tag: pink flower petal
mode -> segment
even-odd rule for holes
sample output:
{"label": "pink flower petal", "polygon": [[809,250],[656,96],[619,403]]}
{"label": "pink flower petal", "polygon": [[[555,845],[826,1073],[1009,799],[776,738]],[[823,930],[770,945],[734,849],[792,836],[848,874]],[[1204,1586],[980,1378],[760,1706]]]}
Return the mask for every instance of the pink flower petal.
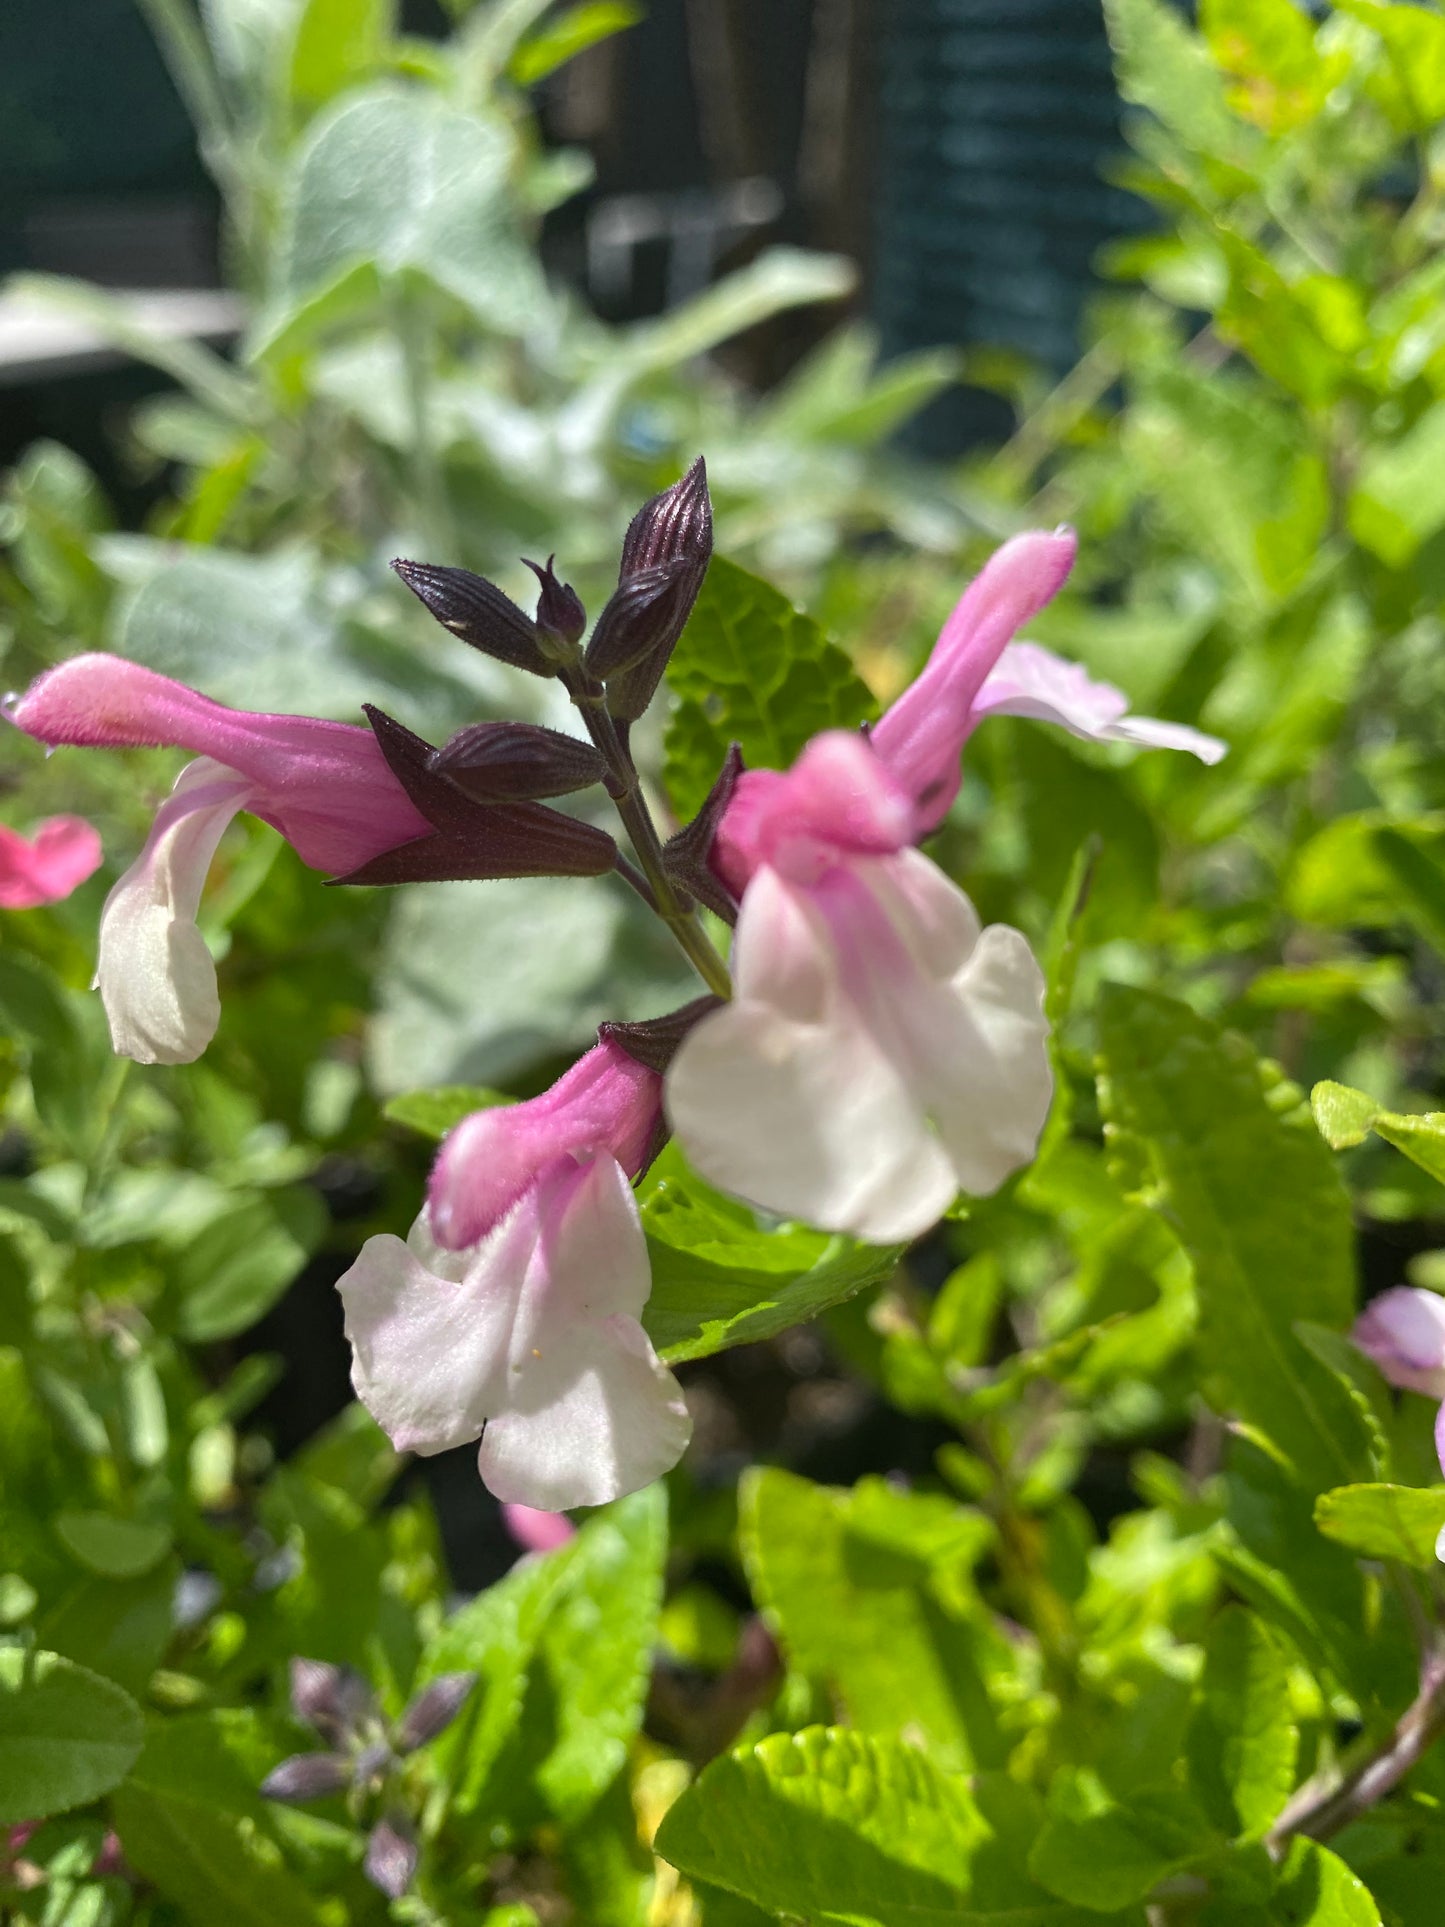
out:
{"label": "pink flower petal", "polygon": [[742,773],[719,830],[712,861],[737,896],[760,864],[766,863],[798,881],[812,880],[840,855],[879,854],[896,851],[915,840],[915,816],[911,798],[861,734],[829,730],[810,740],[789,771],[758,770]]}
{"label": "pink flower petal", "polygon": [[0,824],[0,909],[25,909],[63,900],[94,873],[102,861],[101,839],[93,826],[80,817],[64,815],[45,820],[30,842],[14,830]]}
{"label": "pink flower petal", "polygon": [[1445,1398],[1445,1298],[1429,1290],[1396,1286],[1375,1297],[1358,1317],[1351,1336],[1356,1346],[1378,1366],[1385,1377],[1397,1386],[1437,1398]]}
{"label": "pink flower petal", "polygon": [[527,1102],[472,1113],[450,1132],[442,1144],[430,1181],[428,1212],[432,1233],[443,1246],[455,1250],[474,1245],[494,1226],[546,1169],[562,1156],[580,1160],[601,1152],[615,1158],[632,1177],[639,1173],[654,1143],[661,1116],[661,1079],[609,1039],[595,1046],[545,1092]]}
{"label": "pink flower petal", "polygon": [[504,1523],[513,1540],[525,1551],[543,1553],[556,1549],[576,1536],[576,1529],[566,1515],[516,1503],[504,1503],[501,1508]]}
{"label": "pink flower petal", "polygon": [[1086,740],[1127,742],[1143,747],[1178,749],[1191,753],[1207,764],[1217,763],[1227,752],[1227,744],[1188,726],[1151,718],[1129,716],[1127,697],[1113,685],[1092,680],[1081,666],[1060,657],[1039,645],[1024,641],[1009,644],[983,685],[973,705],[975,721],[991,714],[1013,714],[1053,723]]}
{"label": "pink flower petal", "polygon": [[370,729],[322,719],[231,710],[151,670],[114,655],[92,654],[73,658],[41,676],[10,712],[12,721],[38,740],[53,745],[182,747],[208,757],[247,778],[253,797],[246,807],[278,828],[310,867],[341,875],[400,845],[433,831],[390,770]]}

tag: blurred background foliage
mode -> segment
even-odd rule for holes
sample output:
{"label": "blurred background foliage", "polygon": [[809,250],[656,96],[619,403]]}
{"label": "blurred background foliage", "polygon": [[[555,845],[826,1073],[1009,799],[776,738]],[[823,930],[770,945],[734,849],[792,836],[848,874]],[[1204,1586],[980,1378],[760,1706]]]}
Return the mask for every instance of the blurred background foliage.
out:
{"label": "blurred background foliage", "polygon": [[[1445,1278],[1438,1160],[1356,1132],[1341,1184],[1299,1098],[1326,1077],[1407,1113],[1438,1100],[1445,982],[1445,299],[1445,14],[1385,0],[1202,0],[1194,24],[1162,0],[1106,0],[1129,149],[1108,160],[1110,193],[1131,203],[1063,380],[1011,349],[947,346],[883,360],[867,323],[830,319],[856,279],[848,259],[774,245],[659,316],[606,322],[540,261],[543,223],[587,183],[587,154],[541,139],[532,90],[632,20],[629,6],[492,0],[424,39],[367,0],[146,0],[225,208],[224,262],[245,309],[234,353],[148,334],[113,293],[31,275],[21,291],[85,321],[168,379],[126,419],[123,457],[150,497],[139,527],[72,449],[36,443],[4,481],[0,602],[7,687],[82,649],[114,649],[234,704],[354,718],[369,698],[435,739],[480,714],[558,718],[536,685],[449,643],[388,572],[393,555],[465,564],[524,594],[523,554],[548,555],[595,606],[631,509],[705,452],[722,555],[771,579],[815,619],[799,625],[765,601],[735,640],[789,735],[817,726],[805,672],[831,636],[860,679],[838,702],[886,701],[918,666],[965,579],[1004,534],[1066,519],[1081,531],[1079,569],[1035,634],[1156,713],[1226,737],[1222,766],[1090,746],[1019,720],[982,730],[936,852],[981,908],[1026,930],[1049,967],[1061,1093],[1038,1165],[894,1264],[800,1232],[764,1233],[667,1166],[643,1188],[660,1257],[656,1314],[683,1359],[697,1439],[668,1489],[634,1496],[517,1568],[466,1452],[405,1471],[349,1398],[332,1284],[366,1235],[410,1220],[449,1087],[537,1090],[605,1017],[651,1015],[690,994],[662,939],[606,880],[327,891],[256,821],[230,831],[203,914],[224,987],[220,1036],[196,1066],[139,1072],[113,1061],[89,982],[103,876],[60,905],[1,918],[0,1622],[12,1647],[55,1653],[98,1755],[0,1869],[23,1922],[357,1922],[388,1917],[361,1870],[360,1808],[283,1809],[255,1789],[305,1739],[284,1702],[294,1654],[360,1667],[394,1716],[421,1682],[465,1668],[483,1680],[460,1721],[391,1787],[426,1844],[405,1920],[743,1923],[766,1916],[1137,1921],[1433,1921],[1445,1860],[1440,1763],[1334,1844],[1262,1843],[1298,1779],[1387,1733],[1414,1691],[1414,1637],[1438,1612],[1433,1540],[1435,1472],[1424,1401],[1391,1405],[1341,1343],[1359,1288]],[[176,759],[41,751],[12,733],[3,754],[6,821],[79,810],[102,828],[112,876],[138,847]],[[670,716],[641,731],[650,774],[687,807],[713,723],[685,639]],[[926,463],[905,431],[945,392],[992,396],[1005,434]],[[817,308],[814,347],[764,389],[728,371],[760,323]],[[668,1819],[656,1860],[647,1843],[698,1765],[743,1739]],[[0,1821],[29,1821],[22,1780],[0,1764]],[[696,1335],[709,1290],[733,1308],[716,1343]]]}

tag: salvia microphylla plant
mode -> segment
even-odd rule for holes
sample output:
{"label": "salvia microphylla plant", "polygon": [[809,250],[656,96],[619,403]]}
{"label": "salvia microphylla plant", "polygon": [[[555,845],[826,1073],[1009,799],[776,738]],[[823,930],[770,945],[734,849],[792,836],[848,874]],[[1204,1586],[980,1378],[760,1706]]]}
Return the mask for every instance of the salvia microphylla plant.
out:
{"label": "salvia microphylla plant", "polygon": [[[480,1475],[500,1499],[552,1510],[603,1503],[647,1483],[675,1464],[690,1436],[685,1401],[639,1324],[651,1281],[633,1186],[671,1131],[702,1175],[757,1209],[883,1245],[915,1238],[939,1219],[960,1191],[988,1195],[1033,1156],[1052,1095],[1042,974],[1019,931],[980,924],[968,899],[918,848],[950,808],[969,734],[989,714],[1028,715],[1090,738],[1186,749],[1213,762],[1225,746],[1188,728],[1129,716],[1124,696],[1016,634],[1061,587],[1075,555],[1073,531],[1023,533],[1004,544],[960,599],[921,674],[867,733],[828,731],[809,741],[790,770],[744,769],[734,749],[695,820],[663,839],[630,749],[630,729],[651,703],[708,569],[713,534],[703,461],[635,515],[624,539],[618,585],[586,640],[583,605],[547,563],[534,616],[469,571],[399,560],[396,570],[436,618],[463,642],[566,689],[586,736],[495,720],[466,727],[438,749],[374,707],[367,728],[313,718],[236,712],[139,665],[101,654],[74,658],[41,677],[10,711],[18,726],[48,745],[175,745],[193,751],[137,860],[110,892],[101,920],[97,979],[117,1051],[146,1063],[193,1060],[218,1025],[216,971],[195,923],[205,873],[228,822],[244,809],[274,825],[311,867],[347,884],[617,873],[658,913],[698,972],[702,996],[646,1024],[603,1024],[597,1044],[542,1096],[466,1117],[442,1143],[423,1212],[407,1237],[372,1237],[340,1284],[358,1394],[398,1447],[430,1454],[480,1437]],[[601,788],[614,804],[632,850],[550,800]],[[702,913],[733,932],[725,960]]]}

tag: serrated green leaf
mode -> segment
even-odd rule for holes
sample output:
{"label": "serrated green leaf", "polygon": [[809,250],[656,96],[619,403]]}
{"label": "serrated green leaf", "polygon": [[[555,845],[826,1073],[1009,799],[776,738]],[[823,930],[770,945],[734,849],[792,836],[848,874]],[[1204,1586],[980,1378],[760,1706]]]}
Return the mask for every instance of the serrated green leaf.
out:
{"label": "serrated green leaf", "polygon": [[757,1468],[746,1474],[740,1488],[740,1545],[752,1588],[795,1667],[831,1687],[855,1724],[874,1735],[912,1734],[943,1766],[998,1765],[1004,1751],[985,1681],[988,1637],[980,1621],[960,1616],[939,1581],[979,1555],[990,1534],[976,1514],[945,1500],[895,1491],[868,1479],[851,1492],[814,1484],[777,1468]]}
{"label": "serrated green leaf", "polygon": [[1125,99],[1148,110],[1192,152],[1237,162],[1249,158],[1251,129],[1243,127],[1229,110],[1223,79],[1204,44],[1166,0],[1105,0],[1104,11],[1121,93]]}
{"label": "serrated green leaf", "polygon": [[459,1122],[474,1111],[512,1103],[512,1099],[505,1094],[482,1086],[454,1085],[403,1093],[389,1100],[383,1107],[384,1117],[434,1140],[440,1140]]}
{"label": "serrated green leaf", "polygon": [[1436,1544],[1445,1528],[1445,1487],[1425,1489],[1382,1483],[1347,1485],[1319,1495],[1314,1516],[1321,1533],[1367,1558],[1398,1559],[1421,1570],[1433,1571],[1437,1564]]}
{"label": "serrated green leaf", "polygon": [[1284,1653],[1263,1622],[1240,1607],[1228,1607],[1209,1630],[1198,1706],[1189,1732],[1188,1747],[1192,1784],[1218,1826],[1233,1837],[1261,1835],[1278,1815],[1293,1788],[1299,1737],[1294,1718],[1288,1666]]}
{"label": "serrated green leaf", "polygon": [[891,1927],[971,1927],[996,1915],[1021,1927],[1078,1919],[1073,1910],[1053,1908],[1021,1875],[993,1879],[1004,1895],[977,1893],[972,1858],[992,1842],[992,1830],[962,1781],[945,1776],[909,1747],[846,1730],[813,1727],[795,1735],[778,1734],[712,1762],[667,1814],[657,1836],[657,1851],[688,1876],[735,1893],[770,1912]]}
{"label": "serrated green leaf", "polygon": [[0,1824],[39,1819],[89,1802],[119,1784],[140,1754],[143,1737],[142,1715],[132,1699],[118,1685],[52,1652],[27,1652],[14,1647],[0,1650]]}
{"label": "serrated green leaf", "polygon": [[1299,1341],[1293,1326],[1301,1318],[1344,1328],[1354,1312],[1353,1235],[1348,1199],[1316,1133],[1272,1112],[1261,1089],[1258,1066],[1249,1048],[1179,1004],[1151,993],[1109,984],[1101,997],[1102,1099],[1112,1126],[1146,1142],[1164,1188],[1163,1206],[1193,1263],[1200,1313],[1198,1342],[1205,1394],[1216,1407],[1257,1427],[1287,1455],[1303,1480],[1317,1490],[1363,1468],[1368,1456],[1358,1416],[1345,1392]]}
{"label": "serrated green leaf", "polygon": [[1316,1085],[1311,1094],[1312,1109],[1321,1134],[1334,1150],[1357,1147],[1372,1130],[1435,1178],[1445,1184],[1445,1112],[1410,1114],[1387,1111],[1364,1093],[1328,1080]]}
{"label": "serrated green leaf", "polygon": [[713,557],[701,594],[668,667],[668,681],[676,699],[665,737],[665,785],[679,818],[689,819],[700,806],[717,775],[730,743],[739,743],[748,767],[787,768],[810,737],[827,728],[854,728],[877,713],[875,702],[843,651],[829,641],[817,623],[796,608],[775,588],[725,558]]}

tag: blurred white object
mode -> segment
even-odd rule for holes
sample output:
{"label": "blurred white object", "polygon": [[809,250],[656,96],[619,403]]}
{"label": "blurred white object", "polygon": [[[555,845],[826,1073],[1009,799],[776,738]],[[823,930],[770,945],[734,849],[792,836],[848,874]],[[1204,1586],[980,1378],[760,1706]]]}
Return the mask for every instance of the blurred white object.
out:
{"label": "blurred white object", "polygon": [[[119,364],[131,359],[121,347],[97,326],[24,293],[0,293],[0,385],[17,385],[28,381]],[[110,298],[125,311],[127,321],[137,329],[166,339],[221,343],[231,340],[241,328],[246,310],[241,296],[225,290],[157,289],[115,292]]]}

